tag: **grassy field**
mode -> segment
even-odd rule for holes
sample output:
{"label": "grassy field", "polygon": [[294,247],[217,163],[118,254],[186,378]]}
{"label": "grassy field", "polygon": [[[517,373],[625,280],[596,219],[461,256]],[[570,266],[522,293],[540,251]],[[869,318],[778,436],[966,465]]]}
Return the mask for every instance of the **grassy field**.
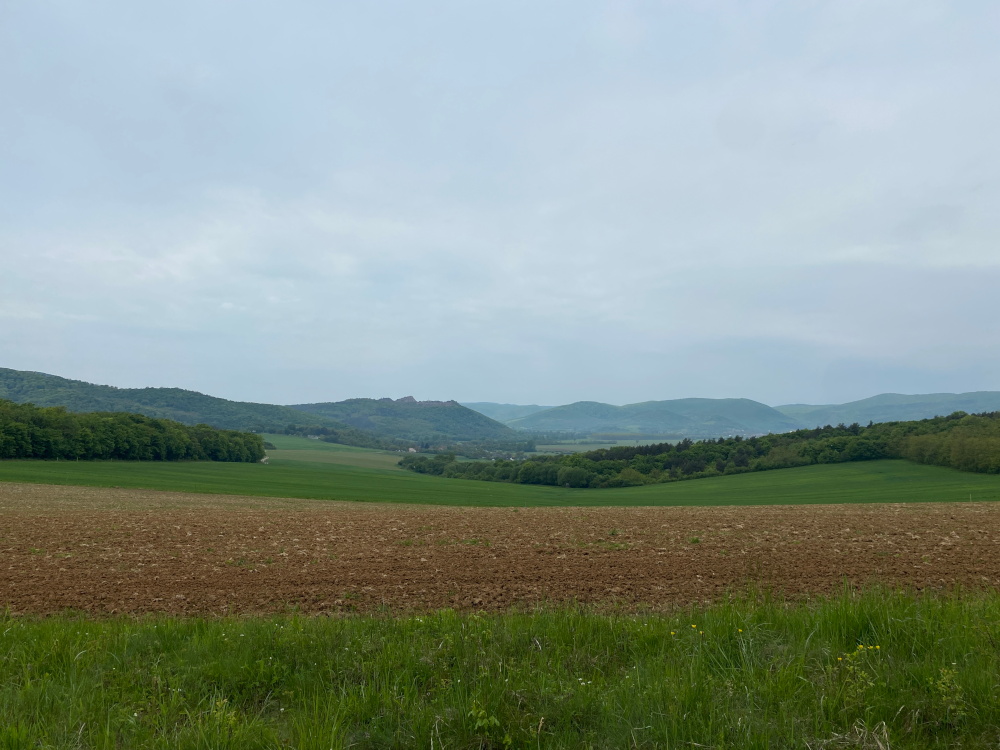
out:
{"label": "grassy field", "polygon": [[588,490],[447,479],[404,471],[394,466],[399,454],[353,449],[301,439],[302,445],[290,439],[272,453],[271,465],[204,462],[65,462],[8,460],[0,462],[0,481],[159,489],[175,491],[377,502],[423,503],[477,506],[546,506],[731,505],[884,502],[935,502],[1000,500],[1000,477],[974,474],[902,461],[880,461],[814,466],[612,490]]}
{"label": "grassy field", "polygon": [[403,454],[396,452],[373,450],[324,442],[301,437],[269,434],[264,438],[278,449],[268,450],[269,460],[283,460],[329,463],[352,467],[401,471],[397,465]]}
{"label": "grassy field", "polygon": [[996,594],[915,597],[893,592],[873,591],[796,604],[750,599],[662,616],[603,615],[572,609],[464,617],[447,610],[424,616],[400,617],[94,620],[66,616],[43,619],[0,617],[0,748],[297,748],[676,748],[993,748],[1000,734],[1000,705],[995,698],[996,676],[1000,671],[1000,598]]}

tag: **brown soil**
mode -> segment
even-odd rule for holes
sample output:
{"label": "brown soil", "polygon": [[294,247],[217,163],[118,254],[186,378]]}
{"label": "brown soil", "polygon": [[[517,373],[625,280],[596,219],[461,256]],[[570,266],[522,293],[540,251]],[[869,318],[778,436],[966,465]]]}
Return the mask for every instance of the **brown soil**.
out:
{"label": "brown soil", "polygon": [[0,483],[0,605],[15,613],[51,613],[69,609],[98,613],[208,614],[282,612],[294,608],[307,613],[438,608],[443,607],[497,609],[567,601],[635,608],[657,608],[713,599],[751,584],[794,597],[876,582],[915,588],[990,587],[1000,586],[1000,503],[717,508],[494,509],[355,504],[126,490]]}

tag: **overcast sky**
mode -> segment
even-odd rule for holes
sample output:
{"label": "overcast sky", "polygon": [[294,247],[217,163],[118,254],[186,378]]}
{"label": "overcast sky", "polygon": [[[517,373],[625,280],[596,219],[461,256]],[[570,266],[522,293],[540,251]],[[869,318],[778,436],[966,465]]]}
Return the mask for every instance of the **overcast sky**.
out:
{"label": "overcast sky", "polygon": [[1000,2],[898,0],[621,2],[578,0],[438,1],[0,0],[0,365],[121,386],[178,386],[238,400],[295,403],[365,396],[556,404],[585,399],[621,403],[684,397],[750,397],[770,404],[840,402],[882,393],[1000,389]]}

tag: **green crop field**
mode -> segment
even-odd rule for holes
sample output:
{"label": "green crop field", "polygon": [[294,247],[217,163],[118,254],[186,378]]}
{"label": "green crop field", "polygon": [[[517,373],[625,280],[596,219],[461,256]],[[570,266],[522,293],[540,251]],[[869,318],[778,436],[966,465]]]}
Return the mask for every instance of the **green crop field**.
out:
{"label": "green crop field", "polygon": [[877,461],[815,466],[610,490],[587,490],[450,479],[402,471],[394,465],[400,454],[334,446],[304,439],[281,439],[269,465],[207,462],[86,462],[9,460],[0,462],[0,481],[158,489],[174,491],[375,502],[419,503],[478,506],[684,506],[1000,500],[1000,476],[974,474],[902,461]]}
{"label": "green crop field", "polygon": [[324,442],[301,437],[269,434],[263,437],[277,448],[268,451],[269,460],[287,460],[338,464],[348,466],[399,471],[397,464],[403,454],[396,452],[373,450]]}

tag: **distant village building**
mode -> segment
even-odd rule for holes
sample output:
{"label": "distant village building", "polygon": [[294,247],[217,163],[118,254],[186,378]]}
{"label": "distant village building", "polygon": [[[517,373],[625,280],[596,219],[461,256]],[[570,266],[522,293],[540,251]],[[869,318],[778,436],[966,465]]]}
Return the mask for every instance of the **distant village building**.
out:
{"label": "distant village building", "polygon": [[408,447],[408,452],[413,453],[417,453],[417,450],[414,448],[410,447],[409,449]]}

